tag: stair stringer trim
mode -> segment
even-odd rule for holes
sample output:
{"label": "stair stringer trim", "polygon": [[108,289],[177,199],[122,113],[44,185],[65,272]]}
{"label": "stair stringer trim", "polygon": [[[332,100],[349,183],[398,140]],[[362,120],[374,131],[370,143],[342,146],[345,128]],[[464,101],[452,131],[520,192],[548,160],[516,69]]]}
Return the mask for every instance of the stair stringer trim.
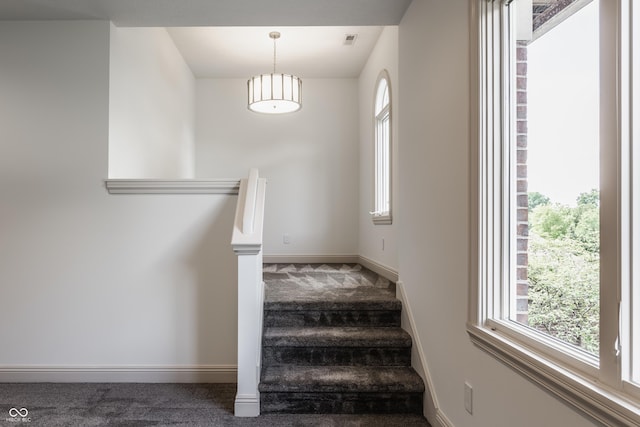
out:
{"label": "stair stringer trim", "polygon": [[418,374],[422,377],[426,384],[423,403],[424,407],[423,414],[432,425],[442,427],[454,427],[454,425],[440,409],[435,391],[434,385],[429,371],[428,366],[420,339],[416,332],[417,330],[409,301],[406,295],[404,285],[401,280],[396,283],[396,296],[402,303],[401,321],[402,327],[411,337],[413,341],[412,350],[412,365]]}
{"label": "stair stringer trim", "polygon": [[377,262],[365,256],[359,255],[359,264],[385,278],[393,282],[398,282],[398,274],[397,270]]}

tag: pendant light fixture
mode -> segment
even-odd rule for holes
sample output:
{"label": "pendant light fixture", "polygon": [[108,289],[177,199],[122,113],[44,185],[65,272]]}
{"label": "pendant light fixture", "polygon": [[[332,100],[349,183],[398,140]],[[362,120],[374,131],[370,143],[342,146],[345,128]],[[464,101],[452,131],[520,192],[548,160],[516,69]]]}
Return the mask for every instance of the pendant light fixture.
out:
{"label": "pendant light fixture", "polygon": [[262,74],[258,76],[251,77],[248,81],[248,109],[255,112],[271,114],[278,114],[298,111],[302,107],[301,102],[302,82],[298,77],[288,74],[276,73],[276,40],[281,37],[279,32],[272,32],[268,34],[273,41],[273,72],[270,74]]}

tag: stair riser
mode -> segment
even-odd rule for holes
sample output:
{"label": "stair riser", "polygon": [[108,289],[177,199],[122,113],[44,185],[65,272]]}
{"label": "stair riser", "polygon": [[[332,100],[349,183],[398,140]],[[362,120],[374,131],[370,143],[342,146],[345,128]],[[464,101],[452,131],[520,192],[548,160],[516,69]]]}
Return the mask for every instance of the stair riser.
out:
{"label": "stair riser", "polygon": [[399,348],[343,347],[263,347],[263,366],[286,365],[313,366],[328,366],[332,365],[347,366],[411,366],[411,349],[406,347]]}
{"label": "stair riser", "polygon": [[423,411],[422,400],[422,393],[312,393],[296,392],[290,393],[279,392],[275,393],[261,393],[261,414],[280,413],[351,414],[360,414],[369,413],[382,414],[401,413],[422,415]]}
{"label": "stair riser", "polygon": [[400,327],[400,310],[382,310],[346,311],[342,310],[338,311],[329,310],[311,311],[298,310],[292,311],[279,311],[265,310],[264,315],[264,327],[291,326],[343,326]]}

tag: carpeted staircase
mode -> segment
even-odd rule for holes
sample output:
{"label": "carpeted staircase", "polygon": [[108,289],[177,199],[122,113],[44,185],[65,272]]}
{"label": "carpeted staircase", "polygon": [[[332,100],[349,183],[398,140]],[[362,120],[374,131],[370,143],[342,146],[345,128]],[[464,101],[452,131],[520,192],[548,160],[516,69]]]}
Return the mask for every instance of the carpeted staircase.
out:
{"label": "carpeted staircase", "polygon": [[400,328],[401,302],[395,298],[395,285],[358,265],[329,265],[269,264],[264,267],[265,295],[261,382],[259,387],[261,399],[261,413],[344,413],[348,414],[385,413],[421,414],[424,388],[423,381],[411,367],[411,337]]}

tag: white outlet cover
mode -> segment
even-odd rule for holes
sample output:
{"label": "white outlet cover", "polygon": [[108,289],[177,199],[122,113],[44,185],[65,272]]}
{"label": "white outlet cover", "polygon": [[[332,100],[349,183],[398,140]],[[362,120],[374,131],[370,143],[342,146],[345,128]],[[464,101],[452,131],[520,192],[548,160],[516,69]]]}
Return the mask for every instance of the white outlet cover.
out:
{"label": "white outlet cover", "polygon": [[471,385],[467,382],[465,382],[464,393],[464,402],[465,410],[470,414],[474,413],[473,412],[472,397],[473,390]]}

